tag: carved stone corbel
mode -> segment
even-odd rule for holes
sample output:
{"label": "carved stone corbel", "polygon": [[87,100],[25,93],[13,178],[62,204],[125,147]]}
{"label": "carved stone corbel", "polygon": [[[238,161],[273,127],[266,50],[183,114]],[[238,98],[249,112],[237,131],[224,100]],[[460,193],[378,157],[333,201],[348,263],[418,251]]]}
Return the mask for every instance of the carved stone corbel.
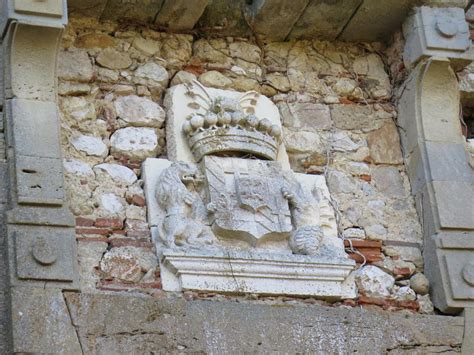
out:
{"label": "carved stone corbel", "polygon": [[[473,59],[469,34],[462,9],[452,8],[434,8],[421,7],[404,26],[406,42],[404,57],[406,66],[414,69],[400,90],[398,123],[406,165],[424,235],[424,249],[425,273],[430,280],[432,301],[436,307],[445,313],[455,313],[474,306],[474,174],[469,164],[469,159],[464,147],[459,115],[460,97],[458,81],[453,69],[467,64]],[[466,312],[466,328],[469,324],[467,314],[473,312]]]}
{"label": "carved stone corbel", "polygon": [[[8,0],[2,2],[0,22],[4,68],[4,120],[6,136],[8,175],[8,205],[6,215],[7,240],[11,305],[12,352],[59,352],[66,349],[70,352],[80,352],[77,336],[72,326],[62,294],[62,289],[78,289],[78,279],[74,219],[67,208],[64,187],[56,86],[56,67],[59,44],[64,27],[67,22],[66,0]],[[32,324],[48,324],[47,329],[37,329]],[[56,329],[61,333],[55,335]]]}

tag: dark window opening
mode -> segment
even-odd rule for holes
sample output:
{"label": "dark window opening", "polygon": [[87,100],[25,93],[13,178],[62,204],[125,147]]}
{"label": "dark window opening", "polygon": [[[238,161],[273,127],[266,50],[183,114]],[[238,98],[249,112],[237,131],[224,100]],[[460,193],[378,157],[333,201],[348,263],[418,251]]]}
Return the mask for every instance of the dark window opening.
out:
{"label": "dark window opening", "polygon": [[463,118],[462,127],[463,135],[468,139],[474,139],[474,107],[463,107]]}

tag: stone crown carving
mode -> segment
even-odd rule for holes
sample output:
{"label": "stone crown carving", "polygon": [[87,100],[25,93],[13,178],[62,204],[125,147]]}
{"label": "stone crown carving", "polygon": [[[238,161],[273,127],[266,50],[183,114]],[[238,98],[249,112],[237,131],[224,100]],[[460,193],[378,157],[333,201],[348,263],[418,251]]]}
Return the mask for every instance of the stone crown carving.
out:
{"label": "stone crown carving", "polygon": [[187,105],[196,111],[189,115],[183,125],[182,129],[188,140],[189,147],[198,162],[206,155],[239,156],[245,154],[263,159],[276,160],[281,139],[281,128],[266,118],[260,119],[255,116],[255,107],[259,93],[250,91],[244,94],[237,100],[227,97],[219,97],[212,99],[206,89],[197,81],[187,86],[187,95],[194,100]]}

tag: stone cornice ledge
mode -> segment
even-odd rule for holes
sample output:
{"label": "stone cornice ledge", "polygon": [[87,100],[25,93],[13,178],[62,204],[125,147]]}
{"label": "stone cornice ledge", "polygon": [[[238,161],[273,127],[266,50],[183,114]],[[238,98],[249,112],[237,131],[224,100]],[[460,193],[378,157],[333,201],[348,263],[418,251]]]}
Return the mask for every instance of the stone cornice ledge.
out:
{"label": "stone cornice ledge", "polygon": [[178,250],[166,249],[161,257],[162,277],[167,279],[165,283],[169,288],[164,290],[177,292],[188,289],[195,290],[237,293],[281,294],[292,295],[307,295],[333,299],[348,298],[355,298],[355,290],[352,281],[347,279],[356,264],[353,260],[344,257],[340,258],[296,255],[284,255],[268,253],[255,253],[239,251],[231,251],[213,250],[207,253],[205,251],[185,252]]}

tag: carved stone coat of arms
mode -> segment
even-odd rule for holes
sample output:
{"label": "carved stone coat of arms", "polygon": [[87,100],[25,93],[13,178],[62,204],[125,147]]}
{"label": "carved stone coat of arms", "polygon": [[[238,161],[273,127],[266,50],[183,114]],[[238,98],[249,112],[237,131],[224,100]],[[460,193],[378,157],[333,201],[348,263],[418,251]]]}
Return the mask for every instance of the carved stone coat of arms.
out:
{"label": "carved stone coat of arms", "polygon": [[174,291],[189,289],[236,292],[313,295],[324,297],[350,297],[354,294],[353,283],[347,277],[355,263],[346,257],[341,239],[337,238],[337,230],[324,177],[296,174],[291,171],[281,137],[282,131],[278,110],[269,99],[255,92],[242,93],[205,88],[197,82],[175,86],[169,90],[165,99],[167,110],[167,147],[170,160],[148,159],[143,166],[148,207],[148,216],[161,265],[161,273],[164,289]]}

